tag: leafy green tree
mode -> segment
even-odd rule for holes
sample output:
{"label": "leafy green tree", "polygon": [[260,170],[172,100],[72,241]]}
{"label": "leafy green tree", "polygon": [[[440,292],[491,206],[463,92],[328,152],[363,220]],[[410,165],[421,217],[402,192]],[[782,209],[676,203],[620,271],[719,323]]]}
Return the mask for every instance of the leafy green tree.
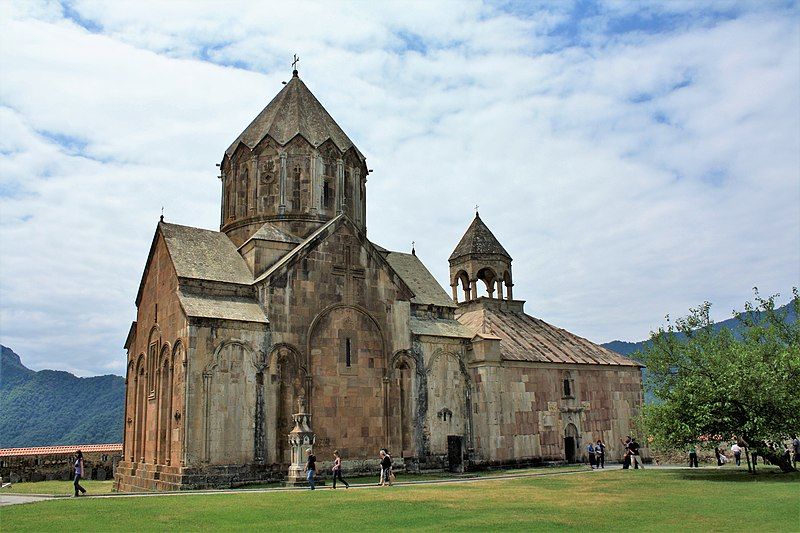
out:
{"label": "leafy green tree", "polygon": [[653,437],[654,447],[671,448],[692,444],[704,440],[716,441],[739,439],[753,452],[788,471],[793,470],[791,462],[785,460],[783,443],[800,428],[800,321],[797,317],[800,310],[798,290],[794,287],[792,303],[783,312],[775,309],[775,296],[763,299],[755,288],[755,303],[746,303],[744,312],[734,314],[742,324],[741,332],[735,334],[728,329],[715,329],[709,313],[711,305],[707,302],[673,323],[667,316],[667,323],[651,335],[652,345],[644,350],[642,358],[647,367],[649,384],[657,401],[645,408],[644,427]]}

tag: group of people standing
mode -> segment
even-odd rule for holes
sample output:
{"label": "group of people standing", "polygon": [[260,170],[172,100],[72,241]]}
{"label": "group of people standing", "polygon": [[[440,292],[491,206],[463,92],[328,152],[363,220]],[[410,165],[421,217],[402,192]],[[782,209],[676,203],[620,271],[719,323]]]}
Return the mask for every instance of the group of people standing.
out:
{"label": "group of people standing", "polygon": [[[379,486],[392,486],[395,476],[392,469],[392,458],[388,451],[384,448],[379,451],[381,472],[380,477]],[[316,462],[316,458],[311,448],[306,450],[307,460],[305,468],[306,476],[310,490],[315,490]],[[342,461],[338,450],[333,451],[333,464],[332,468],[333,482],[333,489],[336,489],[337,481],[341,482],[348,489],[350,485],[344,479],[342,475]]]}
{"label": "group of people standing", "polygon": [[[638,442],[630,436],[626,436],[624,440],[620,438],[624,451],[622,469],[629,469],[633,463],[634,469],[644,468],[640,453],[640,446]],[[587,447],[587,451],[590,465],[592,469],[604,469],[605,459],[605,452],[606,446],[599,438],[596,443],[590,442]]]}
{"label": "group of people standing", "polygon": [[596,443],[590,442],[587,447],[587,451],[590,465],[592,469],[604,469],[605,457],[605,445],[599,438]]}

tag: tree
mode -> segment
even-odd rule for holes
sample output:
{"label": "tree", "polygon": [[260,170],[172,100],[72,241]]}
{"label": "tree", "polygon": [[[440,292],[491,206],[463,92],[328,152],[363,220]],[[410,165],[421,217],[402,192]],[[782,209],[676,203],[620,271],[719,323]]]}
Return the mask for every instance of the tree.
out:
{"label": "tree", "polygon": [[736,334],[726,328],[716,330],[709,314],[711,305],[707,302],[673,324],[667,316],[667,323],[651,335],[652,344],[643,351],[642,358],[649,375],[648,380],[657,401],[645,408],[644,425],[653,438],[655,447],[670,448],[691,444],[712,436],[712,440],[741,439],[752,452],[789,471],[794,470],[783,456],[783,442],[800,428],[800,369],[800,298],[796,287],[788,311],[775,311],[775,296],[763,299],[755,288],[755,303],[746,303],[744,312],[734,313],[743,327]]}

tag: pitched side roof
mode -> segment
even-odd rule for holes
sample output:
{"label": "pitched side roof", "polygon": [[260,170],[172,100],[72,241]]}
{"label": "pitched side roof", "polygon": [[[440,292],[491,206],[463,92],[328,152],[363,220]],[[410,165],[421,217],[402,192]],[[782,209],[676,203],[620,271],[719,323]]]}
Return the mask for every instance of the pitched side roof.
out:
{"label": "pitched side roof", "polygon": [[298,244],[302,242],[302,239],[280,229],[270,222],[266,222],[246,241],[240,247],[240,249],[251,240],[262,240]]}
{"label": "pitched side roof", "polygon": [[301,135],[316,148],[329,139],[344,153],[352,147],[363,161],[363,156],[327,111],[298,76],[294,75],[288,83],[256,117],[225,152],[231,156],[240,142],[252,149],[268,135],[281,145],[285,145],[297,135]]}
{"label": "pitched side roof", "polygon": [[511,259],[511,257],[490,230],[476,212],[476,215],[473,221],[448,259],[451,261],[460,257],[473,254],[497,254],[502,255]]}
{"label": "pitched side roof", "polygon": [[416,335],[423,335],[469,339],[473,338],[474,334],[470,329],[456,320],[450,319],[433,318],[429,319],[412,316],[409,321],[411,332]]}
{"label": "pitched side roof", "polygon": [[262,309],[254,299],[239,297],[216,296],[204,294],[187,293],[179,291],[179,300],[187,316],[199,318],[209,318],[261,323],[266,324],[268,320]]}
{"label": "pitched side roof", "polygon": [[159,228],[163,235],[178,277],[215,281],[239,284],[252,284],[253,277],[244,260],[226,234],[215,231],[161,222]]}
{"label": "pitched side roof", "polygon": [[415,295],[411,302],[415,304],[426,305],[432,304],[437,306],[454,308],[458,307],[435,279],[416,255],[397,252],[389,252],[386,259],[389,264],[408,286]]}
{"label": "pitched side roof", "polygon": [[499,309],[482,308],[464,313],[457,317],[459,321],[476,333],[491,333],[501,339],[501,355],[503,360],[516,361],[624,366],[641,366],[635,361],[595,344],[588,340],[526,314]]}
{"label": "pitched side roof", "polygon": [[99,453],[107,453],[122,452],[122,443],[115,444],[101,444],[83,445],[61,446],[50,446],[23,448],[14,448],[0,449],[0,457],[28,456],[43,455],[61,455],[63,454],[70,455],[79,449],[84,453],[96,452]]}

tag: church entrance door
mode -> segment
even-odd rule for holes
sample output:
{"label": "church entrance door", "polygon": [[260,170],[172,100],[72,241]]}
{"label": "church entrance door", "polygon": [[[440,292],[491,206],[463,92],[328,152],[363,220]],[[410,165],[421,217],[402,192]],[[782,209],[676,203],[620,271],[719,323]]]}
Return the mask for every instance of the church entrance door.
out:
{"label": "church entrance door", "polygon": [[460,473],[463,472],[463,436],[448,435],[447,439],[448,447],[448,456],[449,470],[452,472],[456,472]]}
{"label": "church entrance door", "polygon": [[564,447],[565,445],[565,458],[567,463],[574,463],[576,462],[578,439],[578,434],[577,429],[574,424],[568,424],[565,430]]}

